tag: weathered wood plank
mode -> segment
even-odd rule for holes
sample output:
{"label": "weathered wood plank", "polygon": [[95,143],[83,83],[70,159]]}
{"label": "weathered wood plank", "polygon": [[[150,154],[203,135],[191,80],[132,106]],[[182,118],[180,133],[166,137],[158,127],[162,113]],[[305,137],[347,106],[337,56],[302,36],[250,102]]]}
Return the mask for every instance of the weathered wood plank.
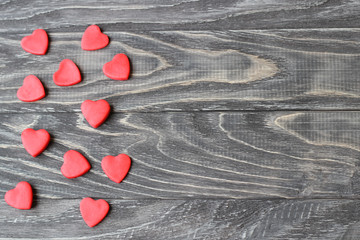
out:
{"label": "weathered wood plank", "polygon": [[[360,29],[328,30],[233,31],[178,31],[164,32],[152,31],[132,33],[128,32],[108,32],[112,40],[110,46],[102,50],[93,52],[82,51],[80,47],[81,32],[71,33],[51,33],[51,46],[47,56],[35,56],[24,52],[19,45],[20,39],[26,34],[2,34],[0,44],[1,50],[0,68],[2,72],[0,79],[0,112],[79,112],[81,102],[87,99],[107,99],[111,104],[114,111],[188,111],[229,110],[279,110],[290,109],[305,110],[344,109],[359,110],[360,87],[359,83],[360,69]],[[130,81],[116,81],[108,79],[102,72],[102,66],[120,51],[128,54],[132,62],[133,73]],[[48,97],[36,103],[24,103],[17,99],[16,92],[21,85],[24,77],[29,74],[36,74],[44,83],[48,91]],[[52,75],[57,70],[59,62],[65,58],[73,59],[79,66],[83,74],[83,83],[70,87],[57,87],[52,80]]]}
{"label": "weathered wood plank", "polygon": [[240,0],[223,1],[211,0],[185,0],[179,1],[175,0],[163,1],[154,0],[146,1],[132,1],[124,0],[98,1],[94,0],[86,1],[58,1],[54,0],[46,1],[31,0],[25,1],[6,0],[1,2],[0,31],[4,32],[17,31],[27,31],[31,29],[40,27],[55,30],[62,28],[68,28],[72,31],[93,23],[100,23],[113,30],[167,30],[232,29],[263,29],[286,28],[327,28],[360,27],[359,18],[360,3],[356,1],[302,0],[269,0],[265,1],[261,0],[244,1]]}
{"label": "weathered wood plank", "polygon": [[[211,113],[154,113],[112,114],[105,124],[97,129],[90,128],[80,113],[26,114],[0,114],[0,193],[4,193],[21,180],[28,180],[33,186],[41,198],[77,198],[86,196],[129,199],[152,198],[252,198],[343,197],[360,197],[359,178],[359,150],[360,112],[265,112],[247,113],[227,112]],[[133,165],[127,178],[120,184],[112,183],[101,170],[100,161],[105,155],[116,155],[120,153],[128,153],[133,159]],[[36,158],[32,158],[23,148],[20,137],[21,131],[27,127],[47,129],[53,138],[52,143],[45,152]],[[70,149],[78,150],[88,157],[93,169],[84,176],[78,179],[70,180],[63,177],[60,172],[63,154]]]}
{"label": "weathered wood plank", "polygon": [[359,200],[275,200],[271,201],[249,200],[144,200],[139,201],[119,200],[108,200],[111,205],[111,210],[106,219],[93,229],[89,229],[82,220],[79,210],[80,199],[68,200],[51,200],[39,199],[33,209],[25,211],[20,211],[7,206],[2,199],[0,203],[0,239],[15,238],[37,239],[41,238],[62,239],[179,239],[237,239],[249,240],[268,239],[296,239],[357,240],[359,235],[360,204]]}

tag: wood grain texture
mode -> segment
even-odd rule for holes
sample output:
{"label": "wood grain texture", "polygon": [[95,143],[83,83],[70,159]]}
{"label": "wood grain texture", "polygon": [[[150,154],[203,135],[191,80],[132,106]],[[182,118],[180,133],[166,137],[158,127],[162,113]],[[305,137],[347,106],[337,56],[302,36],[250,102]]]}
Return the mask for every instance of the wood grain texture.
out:
{"label": "wood grain texture", "polygon": [[[90,52],[81,50],[80,43],[82,32],[50,33],[51,45],[47,56],[34,56],[23,51],[19,43],[24,34],[2,34],[0,44],[2,50],[0,64],[1,73],[0,80],[0,112],[80,112],[80,103],[86,99],[107,99],[115,112],[128,111],[152,112],[165,111],[264,110],[359,110],[360,40],[360,29],[320,30],[208,31],[151,31],[131,33],[127,32],[106,32],[111,38],[111,45],[99,51]],[[126,53],[132,61],[132,75],[129,81],[116,81],[108,79],[102,72],[102,66],[118,52]],[[35,103],[24,103],[17,99],[16,92],[27,74],[35,74],[42,80],[47,89],[47,97]],[[84,78],[80,84],[70,87],[59,87],[53,83],[52,76],[63,58],[71,58],[80,68]]]}
{"label": "wood grain texture", "polygon": [[[168,199],[199,198],[238,198],[251,199],[320,197],[329,198],[345,197],[352,198],[360,196],[359,176],[359,124],[360,112],[265,112],[249,113],[223,112],[213,113],[144,113],[112,114],[105,124],[95,130],[87,124],[82,115],[77,113],[30,114],[1,114],[0,125],[0,193],[4,193],[23,180],[29,181],[35,188],[39,198],[77,198],[86,196],[127,199],[160,198]],[[126,152],[134,160],[129,174],[121,184],[112,183],[102,171],[100,164],[102,158],[107,155],[116,155]],[[91,171],[79,179],[68,180],[60,174],[60,168],[63,162],[62,155],[70,149],[78,150],[88,158],[92,166]],[[37,158],[31,157],[23,148],[20,137],[22,130],[29,127],[48,130],[53,140],[47,150]]]}
{"label": "wood grain texture", "polygon": [[[355,0],[231,0],[227,1],[207,0],[139,0],[75,1],[5,0],[0,3],[0,239],[18,238],[35,239],[241,239],[249,240],[278,239],[358,240],[360,235],[360,178],[359,165],[360,137],[360,84],[360,23],[359,18],[360,2]],[[112,206],[109,215],[97,228],[89,229],[84,223],[79,212],[79,203],[82,197],[106,198]],[[103,156],[128,153],[134,160],[129,174],[121,184],[112,183],[101,170],[100,163]],[[90,128],[80,112],[80,104],[87,99],[106,99],[112,105],[112,115],[99,129]],[[2,200],[5,193],[23,179],[33,185],[36,201],[30,211],[21,211],[11,208]],[[21,143],[20,134],[26,127],[47,129],[53,138],[49,146],[37,159],[26,153]],[[92,169],[80,179],[67,179],[60,174],[63,153],[71,149],[78,150],[89,159]],[[132,68],[131,80],[123,82],[107,79],[102,72],[102,66],[118,53],[125,53],[130,57]],[[35,103],[22,103],[16,97],[16,92],[28,74],[36,74],[46,86],[47,97]],[[61,59],[73,59],[82,72],[83,82],[71,87],[58,87],[51,81]],[[50,48],[45,56],[30,55],[21,49],[20,40],[37,28],[46,28],[50,37]],[[80,50],[80,40],[83,32],[89,24],[98,24],[110,38],[110,45],[99,51],[89,52]]]}
{"label": "wood grain texture", "polygon": [[209,29],[213,30],[228,29],[263,29],[286,28],[327,28],[359,27],[359,17],[360,3],[355,0],[280,0],[229,0],[225,1],[209,0],[184,0],[180,1],[174,0],[167,1],[161,0],[140,1],[117,0],[99,1],[94,0],[86,1],[61,1],[51,0],[47,1],[31,0],[27,1],[5,0],[0,3],[1,14],[0,21],[0,31],[5,32],[13,31],[18,32],[41,27],[55,31],[60,29],[67,28],[73,31],[93,23],[106,25],[109,29],[116,30],[200,30]]}
{"label": "wood grain texture", "polygon": [[284,240],[307,239],[326,240],[330,239],[345,240],[357,240],[359,235],[360,204],[359,200],[293,200],[289,201],[279,200],[266,201],[256,200],[203,200],[199,199],[183,200],[143,200],[139,201],[119,200],[108,200],[111,206],[110,214],[97,226],[91,229],[86,226],[79,213],[79,200],[46,200],[42,199],[36,202],[36,206],[28,211],[21,211],[8,207],[4,202],[0,200],[0,239],[15,238],[38,239],[42,238],[51,239],[153,239],[166,240],[171,239],[178,240],[182,239],[243,240],[257,240],[261,239]]}

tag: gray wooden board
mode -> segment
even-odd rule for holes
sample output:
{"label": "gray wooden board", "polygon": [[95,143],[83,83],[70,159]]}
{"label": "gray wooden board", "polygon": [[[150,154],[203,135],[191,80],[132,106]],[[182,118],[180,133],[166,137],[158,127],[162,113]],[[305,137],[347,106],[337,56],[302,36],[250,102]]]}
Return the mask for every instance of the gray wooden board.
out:
{"label": "gray wooden board", "polygon": [[[360,112],[258,112],[254,113],[220,112],[202,113],[114,113],[98,130],[89,126],[81,113],[52,113],[0,114],[0,193],[4,193],[15,185],[18,181],[27,180],[35,187],[38,198],[76,198],[88,196],[128,199],[157,198],[173,199],[188,198],[257,198],[336,197],[347,197],[352,198],[360,196],[359,151]],[[116,155],[126,152],[134,160],[128,177],[120,184],[112,183],[102,171],[100,164],[102,158],[107,155]],[[70,180],[62,176],[59,170],[63,162],[63,154],[70,149],[78,150],[88,158],[92,166],[92,170],[81,178]],[[36,129],[47,129],[53,140],[47,150],[36,158],[31,157],[23,148],[20,137],[22,130],[29,127]]]}
{"label": "gray wooden board", "polygon": [[[72,32],[50,33],[51,43],[49,51],[46,56],[34,56],[23,51],[20,46],[20,39],[27,34],[0,34],[0,68],[2,72],[0,79],[0,112],[80,112],[80,103],[86,99],[107,99],[115,111],[138,111],[142,112],[169,111],[255,110],[359,110],[360,40],[360,29],[319,29],[313,30],[214,31],[167,31],[123,32],[107,32],[111,39],[110,46],[98,51],[83,51],[80,47],[81,32]],[[70,58],[80,67],[84,80],[79,84],[69,87],[59,87],[52,82],[52,76],[62,59]],[[30,74],[35,74],[42,80],[47,90],[47,97],[35,103],[24,103],[17,99],[16,91],[22,84],[24,77]],[[102,72],[102,66],[116,54],[124,52],[128,55],[132,64],[132,74],[129,81],[117,81],[108,79]]]}
{"label": "gray wooden board", "polygon": [[240,240],[279,239],[283,240],[296,239],[312,239],[323,240],[334,239],[357,240],[360,234],[360,200],[222,200],[218,199],[210,200],[199,199],[183,200],[121,200],[107,199],[111,206],[110,214],[100,224],[92,229],[86,226],[80,215],[79,208],[80,199],[72,200],[48,200],[42,199],[35,202],[35,207],[30,210],[21,211],[11,208],[1,199],[0,204],[0,239],[14,238],[37,239],[41,238],[62,239],[157,239],[161,240],[176,239],[209,239]]}
{"label": "gray wooden board", "polygon": [[76,0],[64,1],[50,0],[46,1],[32,0],[17,1],[13,0],[3,0],[0,4],[1,15],[0,20],[1,32],[18,32],[41,27],[57,30],[67,28],[73,31],[91,24],[105,24],[109,29],[120,30],[168,30],[191,29],[195,30],[206,29],[263,29],[286,28],[348,28],[360,26],[359,16],[360,4],[357,0],[260,0],[228,0],[224,1],[214,0],[149,0],[145,1],[137,0],[133,1],[125,0],[118,1],[114,0],[104,1],[94,0],[82,1]]}
{"label": "gray wooden board", "polygon": [[[22,211],[11,208],[0,199],[0,238],[113,239],[329,239],[359,240],[359,211],[360,184],[359,161],[360,141],[359,129],[360,23],[359,18],[360,2],[355,0],[256,0],[246,1],[240,0],[220,1],[216,0],[82,1],[2,0],[0,7],[0,198],[20,181],[25,180],[32,184],[36,196],[32,210]],[[82,197],[106,198],[112,206],[109,215],[97,228],[89,229],[81,218],[78,207]],[[100,163],[103,156],[128,153],[134,160],[129,174],[121,184],[112,183],[101,170]],[[112,107],[112,115],[99,129],[90,128],[80,112],[80,104],[86,99],[107,99]],[[25,152],[20,139],[21,131],[27,127],[48,129],[52,138],[50,145],[39,157],[33,158]],[[61,175],[62,156],[69,148],[78,150],[89,159],[93,169],[79,179],[67,179]],[[63,58],[73,59],[82,72],[83,82],[73,87],[57,87],[52,80],[52,75]],[[22,103],[16,97],[16,92],[27,74],[36,74],[45,85],[47,97],[35,103]],[[112,81],[103,75],[101,67],[120,51],[131,59],[132,73],[129,81]],[[47,29],[50,39],[50,48],[45,56],[30,55],[21,49],[20,40],[37,28]],[[110,38],[110,45],[99,51],[89,52],[80,50],[80,40],[83,32],[89,24],[98,24]]]}

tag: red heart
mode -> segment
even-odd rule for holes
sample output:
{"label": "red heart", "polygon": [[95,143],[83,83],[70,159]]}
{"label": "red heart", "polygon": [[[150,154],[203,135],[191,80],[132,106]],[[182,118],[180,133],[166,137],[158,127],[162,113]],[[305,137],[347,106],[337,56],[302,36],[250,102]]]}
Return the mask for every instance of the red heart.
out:
{"label": "red heart", "polygon": [[124,54],[118,54],[113,57],[112,61],[105,63],[103,67],[103,71],[106,76],[112,79],[117,80],[126,80],[129,78],[130,70],[130,63],[128,57]]}
{"label": "red heart", "polygon": [[30,75],[25,78],[23,82],[23,86],[19,88],[17,92],[17,96],[21,101],[28,102],[33,102],[41,99],[45,97],[45,91],[43,86],[41,82],[37,77],[33,75]]}
{"label": "red heart", "polygon": [[63,59],[60,64],[58,71],[56,71],[53,75],[53,80],[56,85],[61,86],[69,86],[74,85],[80,82],[81,82],[81,76],[79,68],[76,65],[72,60],[68,59]]}
{"label": "red heart", "polygon": [[36,130],[30,128],[26,128],[22,133],[21,136],[22,142],[27,152],[34,157],[38,156],[39,154],[45,150],[48,145],[50,141],[50,136],[48,132],[46,130],[42,129],[36,131]]}
{"label": "red heart", "polygon": [[80,153],[74,150],[68,150],[64,155],[64,162],[61,168],[62,175],[68,178],[75,178],[81,176],[90,170],[91,166],[86,158]]}
{"label": "red heart", "polygon": [[32,34],[28,36],[25,36],[21,41],[21,45],[24,50],[30,53],[37,55],[45,55],[46,52],[48,48],[48,36],[45,30],[41,29],[36,29],[38,30],[34,30]]}
{"label": "red heart", "polygon": [[32,189],[30,184],[24,181],[23,182],[19,182],[14,189],[8,191],[5,195],[5,200],[7,204],[15,208],[20,209],[26,210],[31,208],[32,205],[33,195]]}
{"label": "red heart", "polygon": [[75,178],[79,177],[83,175],[89,171],[91,167],[89,162],[88,161],[82,154],[77,151],[73,150],[68,150],[64,155],[64,163],[61,168],[61,173],[65,176],[63,177],[71,178]]}
{"label": "red heart", "polygon": [[102,159],[101,165],[103,170],[108,177],[113,181],[117,183],[119,183],[124,179],[128,172],[130,168],[131,164],[131,160],[129,156],[125,154],[119,154],[119,155],[115,157],[111,156],[107,156]]}
{"label": "red heart", "polygon": [[107,118],[110,112],[110,107],[109,103],[105,100],[92,101],[90,100],[86,100],[82,103],[81,108],[81,110],[85,118],[92,127],[96,128],[100,126]]}
{"label": "red heart", "polygon": [[109,39],[107,35],[101,32],[100,28],[96,25],[90,25],[85,31],[82,37],[81,44],[81,48],[84,50],[92,51],[93,50],[97,50],[103,48],[107,46],[109,42]]}
{"label": "red heart", "polygon": [[104,200],[103,199],[95,200],[91,198],[88,197],[81,200],[80,205],[80,211],[83,218],[85,222],[89,227],[93,227],[95,226],[103,220],[106,216],[108,212],[110,207],[108,203]]}

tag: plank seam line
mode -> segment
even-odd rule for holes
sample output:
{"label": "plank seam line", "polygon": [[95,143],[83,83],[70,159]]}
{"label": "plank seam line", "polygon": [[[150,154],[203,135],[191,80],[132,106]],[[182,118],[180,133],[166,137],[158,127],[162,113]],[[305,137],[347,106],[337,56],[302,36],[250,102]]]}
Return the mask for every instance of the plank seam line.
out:
{"label": "plank seam line", "polygon": [[[258,113],[281,112],[310,112],[314,113],[319,112],[360,112],[360,109],[273,109],[271,110],[202,110],[196,111],[198,110],[188,111],[133,111],[117,111],[110,113],[113,114],[144,114],[167,113],[220,113],[225,112],[232,113],[230,112],[239,113]],[[49,114],[78,114],[82,113],[80,111],[52,112],[45,112],[47,111],[42,112],[38,111],[20,112],[19,111],[15,112],[7,111],[9,112],[0,112],[0,114],[5,114],[3,115],[10,114],[44,114],[42,115]]]}
{"label": "plank seam line", "polygon": [[[206,200],[211,201],[219,200],[226,201],[231,201],[229,200],[236,201],[304,201],[325,200],[332,201],[330,200],[337,201],[356,201],[356,200],[360,201],[360,196],[356,197],[327,197],[329,198],[323,197],[301,198],[245,198],[201,198],[197,197],[193,198],[141,198],[135,199],[113,198],[104,198],[102,199],[109,200],[132,201],[190,201],[188,200],[193,201],[197,200],[204,201]],[[58,198],[54,199],[48,198],[38,198],[34,201],[51,201],[74,200],[80,200],[84,198],[82,197],[78,198]],[[94,197],[92,198],[96,198],[98,197]]]}
{"label": "plank seam line", "polygon": [[[185,29],[177,28],[173,28],[176,30],[158,29],[155,28],[150,30],[145,30],[140,28],[138,29],[133,29],[129,30],[125,29],[120,29],[117,31],[106,31],[106,27],[104,30],[105,33],[133,32],[173,32],[180,31],[187,32],[185,31],[191,32],[195,32],[193,31],[199,32],[218,31],[222,32],[231,31],[242,31],[246,32],[257,31],[272,31],[276,30],[279,31],[283,30],[294,31],[307,31],[311,30],[316,31],[322,31],[326,30],[333,31],[359,30],[360,30],[360,27],[333,28],[329,27],[325,28],[309,28],[303,27],[305,28],[250,28],[238,29],[228,28],[230,29],[223,28],[219,29],[209,28],[198,28],[200,29],[194,28]],[[89,25],[72,25],[70,26],[65,26],[58,28],[59,27],[53,28],[44,28],[51,33],[66,33],[64,34],[73,33],[83,33],[83,31],[57,31],[62,29],[62,28],[66,29],[76,27],[74,28],[83,27],[84,29]],[[27,34],[30,32],[27,30],[5,31],[0,30],[0,34]],[[98,24],[100,26],[113,25],[108,23]],[[133,25],[138,25],[137,23]],[[54,29],[55,31],[50,31]],[[117,22],[120,23],[122,22]]]}

